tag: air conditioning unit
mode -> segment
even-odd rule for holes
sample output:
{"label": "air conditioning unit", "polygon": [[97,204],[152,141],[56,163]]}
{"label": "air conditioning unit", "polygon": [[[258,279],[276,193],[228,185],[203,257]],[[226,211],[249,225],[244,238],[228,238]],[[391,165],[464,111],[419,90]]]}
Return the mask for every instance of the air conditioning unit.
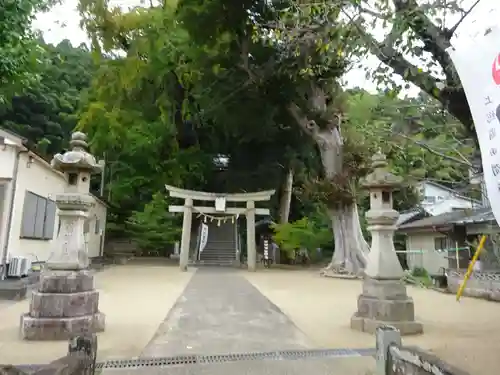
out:
{"label": "air conditioning unit", "polygon": [[31,260],[25,257],[17,256],[11,258],[8,267],[7,277],[21,277],[26,276],[28,275],[31,268]]}

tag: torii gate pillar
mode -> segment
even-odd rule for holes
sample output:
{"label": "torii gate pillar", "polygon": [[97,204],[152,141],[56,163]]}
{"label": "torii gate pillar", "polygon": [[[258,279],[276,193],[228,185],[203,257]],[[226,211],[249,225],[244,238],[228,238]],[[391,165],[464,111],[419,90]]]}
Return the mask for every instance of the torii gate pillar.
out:
{"label": "torii gate pillar", "polygon": [[256,269],[256,260],[257,256],[256,253],[255,230],[255,201],[248,201],[247,204],[246,218],[247,232],[247,263],[248,271],[254,272]]}
{"label": "torii gate pillar", "polygon": [[186,198],[184,203],[183,222],[182,229],[181,246],[179,264],[181,271],[187,271],[188,264],[189,260],[189,254],[191,234],[192,221],[193,207],[193,198]]}

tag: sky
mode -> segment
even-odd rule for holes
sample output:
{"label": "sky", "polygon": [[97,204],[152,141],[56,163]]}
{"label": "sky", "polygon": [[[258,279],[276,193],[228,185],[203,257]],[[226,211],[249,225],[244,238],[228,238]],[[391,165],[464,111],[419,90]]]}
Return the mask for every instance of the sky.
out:
{"label": "sky", "polygon": [[[34,23],[34,27],[42,31],[46,42],[52,43],[56,44],[65,39],[69,39],[73,45],[78,45],[82,43],[87,43],[88,39],[84,31],[79,26],[80,19],[76,7],[79,0],[63,0],[63,4],[53,8],[49,13],[44,13],[39,15]],[[480,0],[480,2],[461,25],[452,41],[453,45],[456,46],[462,43],[467,43],[481,33],[489,26],[499,23],[500,15],[500,0]],[[360,87],[372,92],[376,91],[376,84],[366,77],[366,71],[359,69],[353,69],[346,75],[345,79],[348,87]],[[111,5],[118,5],[124,8],[141,5],[141,0],[110,0]],[[364,59],[363,64],[371,68],[376,68],[379,63],[378,58],[371,56]],[[411,96],[417,95],[418,91],[417,87],[413,87],[405,93]],[[384,33],[383,29],[374,31],[375,37],[383,38]],[[456,18],[449,17],[448,22],[453,25],[456,22]],[[472,5],[475,0],[465,0],[463,3]]]}

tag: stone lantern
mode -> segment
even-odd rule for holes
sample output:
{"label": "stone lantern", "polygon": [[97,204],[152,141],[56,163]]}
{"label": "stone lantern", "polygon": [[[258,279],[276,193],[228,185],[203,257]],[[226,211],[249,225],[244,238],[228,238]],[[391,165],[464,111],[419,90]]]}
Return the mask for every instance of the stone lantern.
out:
{"label": "stone lantern", "polygon": [[67,339],[77,334],[104,331],[105,317],[98,309],[99,294],[94,288],[94,277],[92,272],[88,270],[89,262],[84,233],[84,226],[89,214],[90,208],[95,204],[95,200],[89,193],[91,174],[100,172],[102,167],[91,154],[87,152],[86,134],[79,132],[74,132],[70,143],[72,150],[65,153],[55,155],[51,164],[53,168],[63,173],[67,181],[65,192],[56,194],[56,202],[60,224],[60,229],[54,244],[53,252],[46,264],[46,270],[41,274],[38,290],[33,291],[29,312],[21,317],[21,331],[24,339],[33,340],[50,340]]}
{"label": "stone lantern", "polygon": [[399,216],[398,212],[393,209],[393,191],[401,185],[402,178],[393,174],[389,171],[385,155],[379,152],[372,157],[372,165],[373,171],[362,181],[362,185],[370,191],[370,209],[366,214],[368,229],[372,236],[371,250],[368,256],[363,285],[363,291],[358,300],[358,310],[351,319],[351,328],[375,334],[376,327],[389,324],[400,330],[401,334],[415,334],[422,333],[423,329],[421,324],[414,321],[414,307],[413,300],[407,296],[406,287],[402,279],[404,272],[399,261],[394,246],[393,238],[396,228],[395,224]]}

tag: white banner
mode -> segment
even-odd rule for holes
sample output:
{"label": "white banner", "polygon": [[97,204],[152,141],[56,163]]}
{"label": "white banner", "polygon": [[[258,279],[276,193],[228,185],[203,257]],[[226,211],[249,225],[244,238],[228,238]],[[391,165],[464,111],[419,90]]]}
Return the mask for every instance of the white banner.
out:
{"label": "white banner", "polygon": [[207,224],[203,223],[201,224],[200,239],[200,247],[199,252],[201,253],[204,249],[206,246],[208,239],[208,232],[209,228]]}
{"label": "white banner", "polygon": [[480,148],[486,188],[491,207],[496,220],[500,225],[500,29],[495,27],[487,34],[478,36],[471,42],[447,50],[455,66],[463,86],[474,122]]}

